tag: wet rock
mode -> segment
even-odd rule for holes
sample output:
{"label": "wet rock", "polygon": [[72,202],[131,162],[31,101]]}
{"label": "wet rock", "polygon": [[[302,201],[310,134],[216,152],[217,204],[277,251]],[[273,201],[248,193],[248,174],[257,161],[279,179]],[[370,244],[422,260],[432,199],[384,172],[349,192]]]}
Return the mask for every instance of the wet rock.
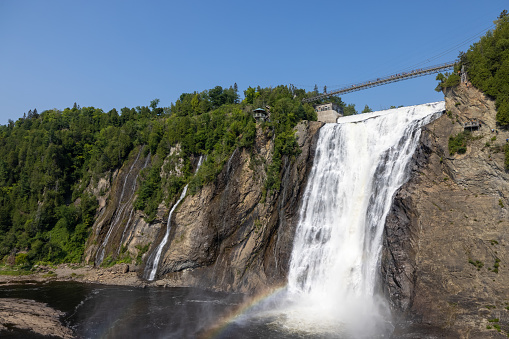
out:
{"label": "wet rock", "polygon": [[[491,128],[496,129],[494,102],[474,88],[461,85],[446,92],[446,108],[449,112],[426,127],[421,136],[421,145],[414,155],[411,179],[398,192],[386,221],[382,259],[382,280],[385,291],[394,309],[402,321],[411,320],[411,332],[422,336],[426,333],[450,333],[446,337],[465,338],[490,338],[499,335],[495,329],[487,329],[489,318],[500,318],[500,327],[509,326],[509,319],[505,316],[509,292],[509,246],[509,235],[505,230],[509,227],[508,210],[509,175],[504,169],[504,154],[499,151],[509,136],[509,131],[499,130],[499,134],[492,133]],[[483,122],[480,130],[472,132],[465,154],[449,154],[448,139],[463,131],[463,123],[474,118]]]}
{"label": "wet rock", "polygon": [[167,247],[159,265],[158,275],[172,281],[172,285],[198,286],[223,290],[250,291],[260,290],[279,285],[285,282],[289,263],[295,227],[297,222],[299,202],[304,190],[308,173],[311,167],[318,131],[324,123],[310,122],[302,122],[297,129],[298,142],[302,152],[296,159],[283,158],[283,167],[281,175],[281,189],[277,192],[270,192],[264,197],[263,188],[266,177],[265,164],[271,162],[273,145],[272,138],[258,128],[256,142],[253,152],[243,149],[237,149],[228,160],[215,182],[205,186],[194,195],[188,195],[182,202],[174,213],[171,222],[171,231]]}
{"label": "wet rock", "polygon": [[60,323],[59,319],[64,313],[49,307],[45,304],[36,302],[32,300],[8,298],[0,298],[0,337],[9,336],[9,329],[15,328],[22,330],[28,330],[44,336],[50,336],[62,338],[73,338],[72,331]]}

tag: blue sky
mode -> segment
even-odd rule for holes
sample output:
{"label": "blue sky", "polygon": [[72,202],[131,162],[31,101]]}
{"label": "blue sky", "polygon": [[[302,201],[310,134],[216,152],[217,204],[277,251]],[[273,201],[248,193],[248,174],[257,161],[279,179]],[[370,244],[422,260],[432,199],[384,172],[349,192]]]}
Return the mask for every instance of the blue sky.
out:
{"label": "blue sky", "polygon": [[[40,112],[46,109],[71,107],[75,101],[82,106],[92,106],[105,109],[148,105],[153,98],[160,98],[160,106],[169,106],[183,92],[201,91],[217,86],[229,87],[236,82],[241,92],[249,86],[274,86],[290,83],[310,91],[316,85],[332,89],[413,68],[431,65],[455,59],[459,51],[468,49],[470,43],[460,45],[488,28],[504,8],[509,9],[507,0],[471,1],[264,1],[114,1],[0,0],[0,125],[17,119],[34,107]],[[360,112],[366,103],[375,110],[395,105],[412,105],[441,100],[443,96],[432,89],[437,85],[433,75],[345,95],[343,101],[355,104]]]}

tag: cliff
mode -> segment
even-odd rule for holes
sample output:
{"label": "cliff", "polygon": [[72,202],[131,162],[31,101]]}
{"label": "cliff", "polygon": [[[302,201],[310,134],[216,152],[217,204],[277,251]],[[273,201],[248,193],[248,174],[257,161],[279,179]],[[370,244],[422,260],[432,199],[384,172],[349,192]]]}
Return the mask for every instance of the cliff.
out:
{"label": "cliff", "polygon": [[[251,152],[244,148],[236,149],[215,181],[204,186],[193,195],[189,192],[172,215],[170,234],[157,271],[156,284],[174,286],[198,286],[230,291],[252,292],[274,287],[285,283],[295,228],[298,216],[298,205],[305,186],[307,175],[312,165],[315,145],[321,123],[303,121],[296,128],[296,136],[302,152],[294,159],[284,157],[281,175],[281,188],[277,193],[269,192],[265,199],[263,192],[267,164],[272,160],[273,140],[258,127],[256,143]],[[139,278],[143,278],[144,264],[154,253],[164,235],[170,206],[160,205],[156,219],[150,223],[146,222],[141,212],[135,210],[133,206],[139,173],[151,160],[143,155],[143,149],[132,151],[130,159],[121,169],[112,175],[110,188],[104,183],[107,192],[98,212],[92,235],[87,243],[86,260],[97,265],[113,260],[137,258]]]}
{"label": "cliff", "polygon": [[[461,84],[444,91],[447,113],[427,126],[421,136],[420,146],[414,155],[411,178],[398,192],[386,221],[382,259],[382,285],[386,294],[397,314],[399,324],[394,336],[406,333],[405,338],[412,337],[489,338],[506,336],[509,331],[509,236],[508,232],[509,175],[504,169],[504,154],[501,150],[509,135],[508,131],[490,132],[496,128],[495,118],[496,114],[494,102],[473,87]],[[469,135],[465,154],[450,155],[448,149],[449,136],[454,136],[463,131],[463,123],[475,118],[481,121],[481,128]]]}

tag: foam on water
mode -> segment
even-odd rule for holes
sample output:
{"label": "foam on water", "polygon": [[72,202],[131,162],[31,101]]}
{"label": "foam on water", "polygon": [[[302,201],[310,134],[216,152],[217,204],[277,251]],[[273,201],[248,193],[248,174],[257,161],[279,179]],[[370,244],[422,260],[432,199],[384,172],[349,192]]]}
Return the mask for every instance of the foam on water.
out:
{"label": "foam on water", "polygon": [[378,296],[377,281],[379,275],[383,228],[396,190],[407,180],[409,163],[418,143],[422,127],[440,115],[446,107],[444,102],[433,103],[347,117],[338,119],[338,124],[326,124],[321,128],[312,169],[304,195],[291,258],[288,282],[288,297],[291,301],[285,312],[285,326],[309,332],[321,331],[335,333],[345,332],[352,336],[370,335],[390,330],[390,313],[384,299]]}

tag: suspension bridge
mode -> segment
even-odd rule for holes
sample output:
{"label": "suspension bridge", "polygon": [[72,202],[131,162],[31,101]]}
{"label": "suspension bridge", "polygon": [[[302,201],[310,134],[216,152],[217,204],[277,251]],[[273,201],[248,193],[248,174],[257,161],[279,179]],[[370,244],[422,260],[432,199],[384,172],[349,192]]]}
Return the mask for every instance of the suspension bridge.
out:
{"label": "suspension bridge", "polygon": [[324,99],[331,96],[345,94],[370,88],[379,86],[410,79],[453,69],[455,64],[458,61],[452,61],[441,64],[418,69],[407,72],[398,73],[388,76],[367,81],[360,83],[347,86],[340,89],[314,96],[309,98],[303,99],[303,102],[310,102]]}

